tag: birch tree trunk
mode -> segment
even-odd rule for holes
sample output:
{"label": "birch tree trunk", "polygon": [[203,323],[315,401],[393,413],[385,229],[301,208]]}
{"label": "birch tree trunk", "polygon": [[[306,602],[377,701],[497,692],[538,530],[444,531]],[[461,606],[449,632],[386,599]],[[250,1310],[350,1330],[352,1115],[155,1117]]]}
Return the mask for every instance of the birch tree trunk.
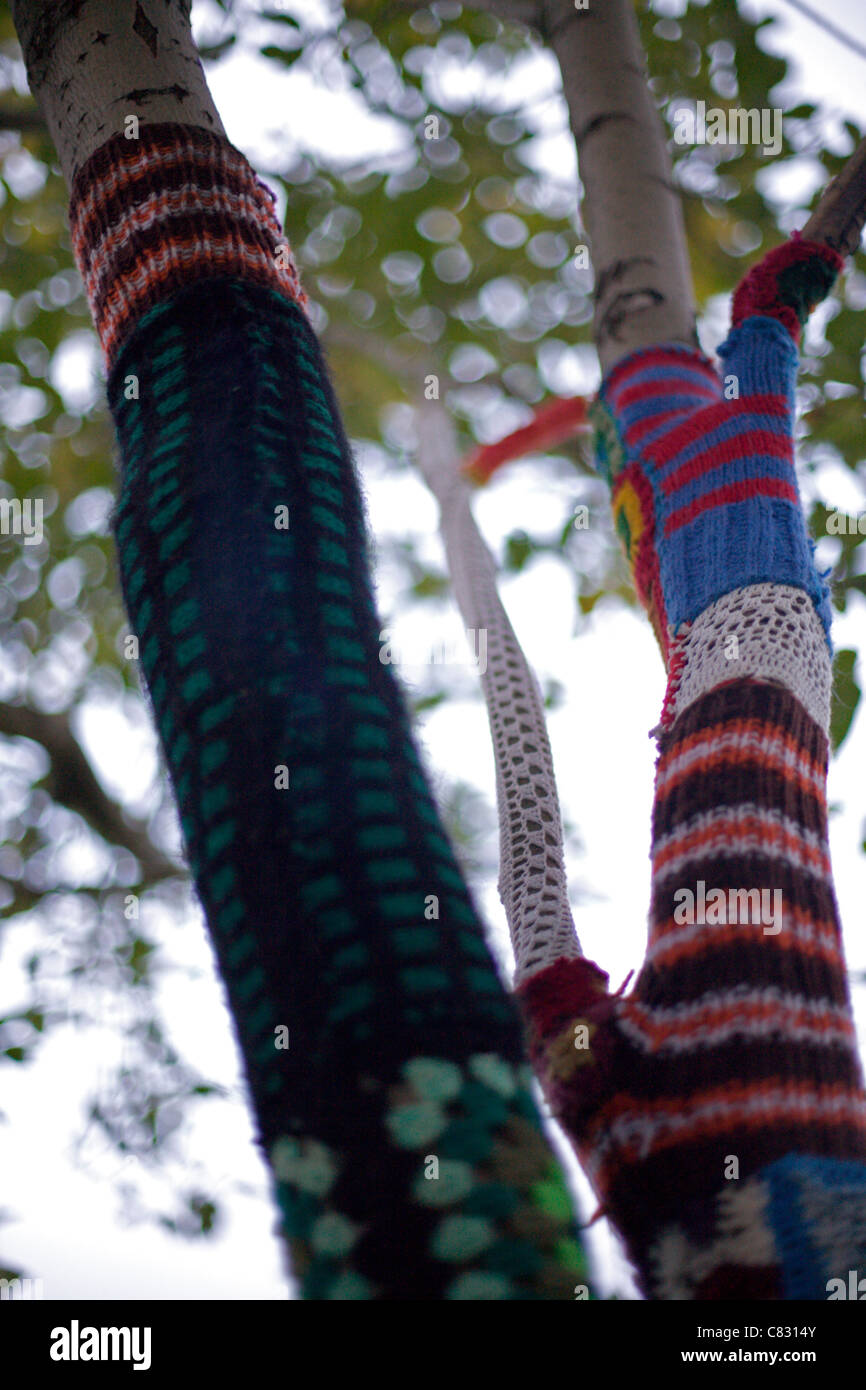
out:
{"label": "birch tree trunk", "polygon": [[673,175],[662,124],[652,100],[634,6],[631,0],[593,0],[587,9],[576,9],[571,0],[543,0],[542,31],[560,65],[584,192],[584,213],[590,244],[595,281],[594,338],[604,374],[628,353],[657,342],[677,342],[697,347],[694,302],[680,201],[673,184]]}
{"label": "birch tree trunk", "polygon": [[175,122],[198,126],[224,135],[223,127],[211,97],[192,36],[190,22],[191,0],[148,0],[147,6],[122,0],[89,0],[84,4],[71,4],[63,0],[13,0],[13,18],[26,62],[31,92],[40,105],[68,185],[98,147],[115,134],[125,133],[127,116],[138,122]]}
{"label": "birch tree trunk", "polygon": [[[683,225],[661,127],[649,97],[631,0],[593,0],[583,9],[566,0],[543,0],[532,19],[559,58],[576,143],[596,275],[595,339],[604,378],[594,406],[598,465],[610,484],[615,522],[668,670],[652,820],[652,881],[647,958],[628,996],[611,996],[598,966],[582,958],[571,930],[546,942],[537,923],[509,913],[532,1057],[554,1113],[571,1137],[603,1208],[625,1241],[642,1289],[649,1299],[823,1299],[866,1254],[866,1093],[850,1001],[827,839],[826,780],[831,679],[830,594],[815,565],[797,484],[793,436],[797,349],[805,322],[859,242],[866,206],[864,141],[799,236],[772,250],[744,277],[733,295],[731,332],[719,348],[723,378],[697,346]],[[520,684],[516,649],[487,675],[504,826],[524,833],[537,814],[533,799],[502,787],[509,749],[496,743],[511,672]],[[473,624],[481,621],[457,547],[477,547],[466,499],[440,468],[442,523],[461,607]],[[817,774],[793,791],[776,772],[784,740]],[[774,921],[739,911],[749,883],[774,900]],[[707,890],[727,907],[682,914],[682,903]],[[564,1040],[583,1026],[587,1056],[565,1060]],[[479,585],[483,620],[495,623],[495,589]],[[803,1031],[791,1022],[793,1009],[807,1009],[816,1027]],[[818,933],[827,946],[821,973],[815,970],[812,943]],[[556,819],[555,796],[532,787],[540,806]],[[807,840],[818,856],[807,866],[801,852]]]}

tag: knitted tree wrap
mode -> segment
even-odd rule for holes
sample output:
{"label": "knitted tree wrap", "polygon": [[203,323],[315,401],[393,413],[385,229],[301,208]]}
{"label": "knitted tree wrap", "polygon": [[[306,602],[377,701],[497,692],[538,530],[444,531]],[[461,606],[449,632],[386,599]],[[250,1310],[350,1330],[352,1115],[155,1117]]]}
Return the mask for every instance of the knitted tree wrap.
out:
{"label": "knitted tree wrap", "polygon": [[134,149],[115,139],[100,150],[76,181],[72,219],[97,325],[110,363],[109,398],[120,448],[121,482],[115,525],[124,593],[179,810],[187,853],[237,1027],[259,1138],[271,1165],[285,1233],[305,1298],[570,1299],[587,1280],[567,1189],[540,1126],[514,1008],[503,990],[417,753],[403,691],[381,655],[360,489],[318,344],[301,307],[296,278],[272,252],[281,239],[267,195],[238,151],[202,131],[151,126]]}
{"label": "knitted tree wrap", "polygon": [[[730,1279],[705,1284],[732,1257],[718,1222],[726,1161],[736,1156],[739,1180],[759,1176],[775,1161],[808,1155],[843,1162],[856,1159],[866,1180],[866,1101],[845,971],[827,842],[825,788],[827,738],[787,690],[767,684],[733,681],[696,700],[661,738],[653,819],[653,888],[649,943],[644,966],[627,997],[609,996],[606,977],[590,962],[564,959],[525,982],[517,992],[526,1016],[531,1056],[553,1109],[571,1136],[605,1210],[621,1231],[650,1297],[730,1297]],[[746,888],[783,908],[778,926],[743,909]],[[773,1245],[771,1291],[758,1296],[783,1297],[782,1253]],[[715,907],[683,915],[683,888]],[[658,1283],[657,1247],[666,1239],[665,1288]],[[687,1274],[691,1251],[700,1251],[701,1281]],[[856,1208],[866,1222],[866,1190]],[[767,1229],[779,1236],[773,1216]]]}
{"label": "knitted tree wrap", "polygon": [[[615,519],[633,569],[636,590],[668,637],[665,658],[676,630],[734,587],[763,582],[797,585],[809,592],[827,633],[831,622],[827,587],[815,571],[793,464],[793,420],[796,353],[788,333],[772,318],[747,319],[719,349],[735,398],[724,399],[724,385],[701,358],[687,349],[649,349],[626,358],[603,384],[601,398],[620,442],[619,457],[610,465],[610,428],[600,436],[600,464],[610,478]],[[712,404],[694,404],[714,397]]]}
{"label": "knitted tree wrap", "polygon": [[771,250],[743,277],[733,296],[731,316],[732,326],[736,327],[748,317],[758,315],[777,318],[789,332],[795,344],[799,344],[801,331],[813,309],[827,296],[844,264],[843,258],[833,249],[823,243],[806,241],[795,231],[790,240]]}
{"label": "knitted tree wrap", "polygon": [[799,496],[793,453],[794,396],[800,323],[831,286],[842,260],[826,247],[796,239],[772,251],[748,273],[734,295],[732,331],[719,349],[723,376],[698,352],[675,345],[654,347],[627,356],[606,378],[593,408],[598,466],[610,483],[615,524],[631,566],[636,591],[652,622],[671,680],[662,724],[670,726],[682,662],[676,640],[697,617],[733,590],[761,584],[801,587],[812,599],[828,640],[831,620],[828,587],[816,570]]}
{"label": "knitted tree wrap", "polygon": [[457,457],[452,433],[441,419],[441,407],[425,407],[432,427],[420,428],[419,466],[441,506],[440,524],[454,593],[467,630],[486,639],[486,663],[481,678],[489,718],[495,758],[500,829],[499,895],[504,906],[515,955],[517,981],[563,956],[580,954],[568,897],[560,810],[540,689],[521,649],[497,590],[495,565],[472,516],[467,485],[455,469]]}

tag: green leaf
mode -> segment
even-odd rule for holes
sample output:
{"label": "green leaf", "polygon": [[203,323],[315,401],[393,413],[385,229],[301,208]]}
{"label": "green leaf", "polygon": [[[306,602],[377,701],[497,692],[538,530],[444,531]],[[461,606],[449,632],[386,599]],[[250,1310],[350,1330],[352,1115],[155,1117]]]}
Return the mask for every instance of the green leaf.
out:
{"label": "green leaf", "polygon": [[201,59],[205,61],[214,62],[222,58],[229,49],[235,44],[237,36],[232,34],[217,43],[206,45],[199,45],[198,52]]}
{"label": "green leaf", "polygon": [[420,697],[412,701],[412,712],[416,714],[435,708],[442,704],[448,697],[446,691],[438,691],[426,696]]}
{"label": "green leaf", "polygon": [[426,572],[412,585],[411,592],[415,597],[424,598],[437,597],[449,591],[450,583],[448,576],[431,572]]}
{"label": "green leaf", "polygon": [[188,1203],[190,1211],[200,1222],[201,1234],[208,1234],[212,1232],[217,1214],[217,1207],[213,1202],[195,1196],[190,1198]]}
{"label": "green leaf", "polygon": [[830,736],[834,751],[838,750],[849,731],[857,705],[861,696],[861,690],[855,679],[854,675],[857,653],[851,649],[841,649],[836,654],[834,664],[834,674],[831,707]]}
{"label": "green leaf", "polygon": [[578,605],[581,613],[584,615],[591,613],[593,609],[600,599],[604,597],[604,591],[600,591],[586,595],[582,594],[578,596]]}
{"label": "green leaf", "polygon": [[530,537],[523,531],[517,531],[507,537],[505,545],[505,567],[514,572],[520,572],[534,552],[535,547]]}
{"label": "green leaf", "polygon": [[260,50],[263,56],[280,62],[286,67],[290,67],[303,53],[303,48],[299,48],[292,50],[284,49],[274,45],[265,45]]}

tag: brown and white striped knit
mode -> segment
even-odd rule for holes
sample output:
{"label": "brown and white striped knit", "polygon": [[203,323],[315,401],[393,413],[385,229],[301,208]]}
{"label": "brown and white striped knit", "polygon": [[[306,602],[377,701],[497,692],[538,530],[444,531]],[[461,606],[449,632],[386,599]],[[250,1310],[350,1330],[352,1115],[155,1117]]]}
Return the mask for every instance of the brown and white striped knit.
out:
{"label": "brown and white striped knit", "polygon": [[[587,960],[561,960],[527,980],[518,992],[529,1020],[532,1056],[554,1110],[571,1136],[607,1214],[624,1234],[650,1297],[786,1297],[782,1253],[761,1210],[771,1201],[766,1184],[752,1191],[749,1221],[734,1219],[738,1188],[790,1154],[838,1160],[866,1160],[866,1110],[830,867],[824,787],[828,748],[826,737],[789,690],[746,680],[723,685],[697,700],[661,738],[653,819],[653,885],[648,956],[628,997],[609,997],[606,976]],[[762,905],[781,903],[781,921],[741,909],[743,890],[766,892]],[[694,894],[695,913],[684,911],[683,889]]]}
{"label": "brown and white striped knit", "polygon": [[[119,134],[104,144],[88,161],[88,183],[70,209],[72,243],[109,370],[127,331],[148,309],[198,279],[232,275],[280,292],[304,309],[308,306],[291,251],[275,214],[273,193],[257,178],[247,159],[224,139],[194,126],[147,126],[141,139],[132,143]],[[154,187],[153,168],[160,168],[160,184]]]}

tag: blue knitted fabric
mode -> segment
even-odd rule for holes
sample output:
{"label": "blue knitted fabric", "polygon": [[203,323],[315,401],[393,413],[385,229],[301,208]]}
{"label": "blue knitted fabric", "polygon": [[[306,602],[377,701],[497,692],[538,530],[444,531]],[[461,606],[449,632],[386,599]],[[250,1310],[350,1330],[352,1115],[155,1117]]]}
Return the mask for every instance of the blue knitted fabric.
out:
{"label": "blue knitted fabric", "polygon": [[816,570],[797,485],[793,456],[794,387],[799,354],[787,331],[774,319],[755,315],[733,330],[718,351],[724,365],[724,380],[701,354],[671,344],[635,353],[623,360],[603,383],[595,413],[598,464],[611,484],[615,521],[632,565],[639,594],[646,599],[655,623],[668,635],[694,619],[714,601],[737,588],[764,581],[799,586],[808,592],[819,614],[830,646],[831,613],[828,586]]}
{"label": "blue knitted fabric", "polygon": [[831,612],[828,585],[816,569],[796,479],[793,442],[799,335],[809,310],[828,292],[842,260],[827,247],[795,239],[770,252],[743,280],[734,295],[731,333],[719,349],[721,375],[700,352],[672,343],[629,354],[606,376],[593,408],[599,468],[610,483],[615,522],[631,566],[637,593],[649,614],[667,664],[673,637],[717,600],[734,590],[761,583],[800,587],[808,593],[818,613],[830,649]]}
{"label": "blue knitted fabric", "polygon": [[774,1162],[759,1174],[769,1187],[768,1219],[775,1236],[786,1299],[828,1300],[830,1280],[842,1280],[847,1289],[852,1272],[857,1281],[866,1277],[866,1164],[799,1155]]}

